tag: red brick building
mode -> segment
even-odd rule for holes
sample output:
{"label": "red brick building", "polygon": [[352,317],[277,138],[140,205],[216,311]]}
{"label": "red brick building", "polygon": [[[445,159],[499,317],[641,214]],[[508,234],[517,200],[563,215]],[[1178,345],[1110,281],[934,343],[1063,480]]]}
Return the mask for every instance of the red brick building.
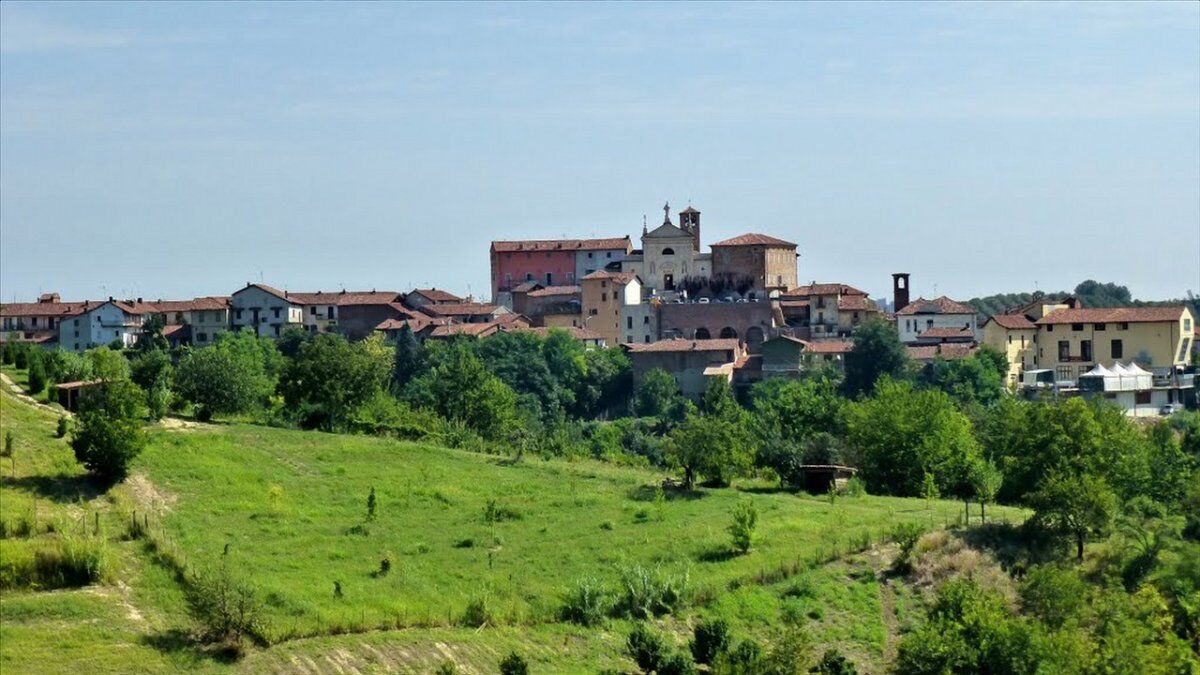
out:
{"label": "red brick building", "polygon": [[576,285],[586,274],[603,269],[609,264],[618,263],[632,250],[631,239],[627,236],[619,238],[543,240],[492,241],[490,254],[493,303],[509,305],[507,292],[515,286],[528,281],[533,281],[546,286]]}

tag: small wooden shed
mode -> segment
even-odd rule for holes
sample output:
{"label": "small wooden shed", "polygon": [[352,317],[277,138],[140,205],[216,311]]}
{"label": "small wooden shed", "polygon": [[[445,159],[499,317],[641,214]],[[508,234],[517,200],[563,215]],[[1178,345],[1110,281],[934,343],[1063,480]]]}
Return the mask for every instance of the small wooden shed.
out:
{"label": "small wooden shed", "polygon": [[822,494],[828,492],[831,484],[839,491],[846,488],[849,480],[857,473],[857,468],[842,465],[826,464],[801,465],[803,476],[803,486],[805,491],[816,494]]}
{"label": "small wooden shed", "polygon": [[85,388],[99,384],[102,380],[91,380],[89,381],[76,381],[60,383],[55,386],[59,403],[66,411],[75,412],[78,404],[78,398],[80,391]]}

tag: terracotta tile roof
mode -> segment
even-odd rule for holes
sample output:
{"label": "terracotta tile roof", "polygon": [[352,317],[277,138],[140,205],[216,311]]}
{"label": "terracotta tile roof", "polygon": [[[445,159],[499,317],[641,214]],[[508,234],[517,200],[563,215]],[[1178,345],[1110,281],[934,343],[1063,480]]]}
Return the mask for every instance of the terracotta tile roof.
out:
{"label": "terracotta tile roof", "polygon": [[374,330],[383,331],[399,330],[407,325],[414,333],[418,333],[431,326],[447,325],[451,322],[447,319],[427,317],[416,317],[408,319],[398,318],[390,318],[383,321],[376,326]]}
{"label": "terracotta tile roof", "polygon": [[500,330],[500,324],[493,322],[485,323],[460,323],[440,325],[435,327],[427,333],[429,338],[442,338],[463,335],[480,337],[494,333]]}
{"label": "terracotta tile roof", "polygon": [[265,284],[259,283],[249,283],[243,288],[233,294],[235,295],[251,288],[256,288],[276,297],[287,300],[288,296],[286,292]]}
{"label": "terracotta tile roof", "polygon": [[852,340],[825,340],[823,341],[801,341],[805,343],[805,351],[809,353],[820,354],[844,354],[850,352],[853,348],[854,344]]}
{"label": "terracotta tile roof", "polygon": [[581,293],[581,287],[573,285],[571,286],[551,286],[528,292],[528,297],[543,297],[569,295],[577,295]]}
{"label": "terracotta tile roof", "polygon": [[1036,325],[1022,314],[997,314],[988,319],[989,322],[993,322],[1002,327],[1011,330],[1017,330],[1022,329],[1031,330],[1036,329]]}
{"label": "terracotta tile roof", "polygon": [[710,247],[728,247],[758,245],[761,246],[795,248],[797,244],[790,242],[767,235],[755,233],[748,233],[711,244]]}
{"label": "terracotta tile roof", "polygon": [[971,344],[962,344],[946,343],[933,345],[911,345],[906,347],[909,357],[917,361],[930,361],[939,356],[946,360],[956,360],[969,357],[974,354],[977,349],[977,345]]}
{"label": "terracotta tile roof", "polygon": [[210,296],[193,299],[173,301],[169,300],[158,300],[132,304],[138,311],[134,313],[162,313],[175,312],[224,310],[230,307],[230,298],[225,296]]}
{"label": "terracotta tile roof", "polygon": [[1080,323],[1131,323],[1154,322],[1174,322],[1179,320],[1185,308],[1181,306],[1171,306],[1169,307],[1139,307],[1060,309],[1053,311],[1037,321],[1036,325]]}
{"label": "terracotta tile roof", "polygon": [[698,340],[676,339],[669,339],[650,343],[633,343],[626,345],[629,351],[638,353],[651,352],[677,352],[738,350],[740,342],[736,339],[702,339]]}
{"label": "terracotta tile roof", "polygon": [[401,297],[400,293],[392,291],[372,291],[370,292],[345,292],[337,302],[338,306],[382,305],[392,305],[397,304],[398,299]]}
{"label": "terracotta tile roof", "polygon": [[511,291],[515,293],[527,293],[542,287],[542,285],[534,281],[526,281],[512,288]]}
{"label": "terracotta tile roof", "polygon": [[842,295],[837,298],[837,307],[839,310],[858,311],[868,311],[877,310],[878,308],[874,303],[870,303],[865,295]]}
{"label": "terracotta tile roof", "polygon": [[[80,313],[84,308],[85,302],[35,302],[33,303],[9,303],[0,305],[0,317],[12,317],[43,316],[60,317],[69,316]],[[91,303],[95,305],[104,303]]]}
{"label": "terracotta tile roof", "polygon": [[181,324],[168,324],[163,327],[162,335],[167,338],[175,337],[177,333],[179,337],[183,337],[186,334],[188,326]]}
{"label": "terracotta tile roof", "polygon": [[621,249],[628,249],[631,245],[629,236],[617,238],[575,239],[525,240],[492,241],[491,247],[494,252],[532,252]]}
{"label": "terracotta tile roof", "polygon": [[953,338],[974,337],[974,332],[968,328],[942,327],[931,328],[919,333],[918,338]]}
{"label": "terracotta tile roof", "polygon": [[421,307],[419,311],[435,316],[477,316],[494,314],[503,311],[500,306],[482,303],[447,303]]}
{"label": "terracotta tile roof", "polygon": [[429,289],[414,289],[410,294],[418,294],[434,302],[439,302],[458,303],[463,301],[463,298],[443,290],[433,288]]}
{"label": "terracotta tile roof", "polygon": [[699,211],[692,206],[690,205],[684,209],[681,213],[700,213],[700,211]]}
{"label": "terracotta tile roof", "polygon": [[902,316],[918,314],[975,314],[976,310],[968,305],[949,299],[945,295],[931,300],[927,300],[923,298],[917,298],[897,312],[896,316]]}
{"label": "terracotta tile roof", "polygon": [[817,295],[855,295],[866,296],[866,293],[852,286],[838,283],[814,283],[797,287],[780,294],[785,297],[807,297]]}
{"label": "terracotta tile roof", "polygon": [[598,270],[583,277],[583,280],[610,280],[623,285],[627,284],[638,278],[635,272],[616,272],[608,270]]}

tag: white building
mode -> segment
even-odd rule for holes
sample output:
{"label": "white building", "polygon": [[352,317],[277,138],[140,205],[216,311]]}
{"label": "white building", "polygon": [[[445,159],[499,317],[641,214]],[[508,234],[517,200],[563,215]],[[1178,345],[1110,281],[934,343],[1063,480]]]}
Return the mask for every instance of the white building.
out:
{"label": "white building", "polygon": [[297,300],[289,297],[288,293],[263,284],[250,284],[231,295],[231,323],[235,331],[248,327],[253,328],[259,336],[279,337],[288,326],[302,327],[305,323],[304,306]]}
{"label": "white building", "polygon": [[[976,311],[971,307],[942,296],[932,300],[917,298],[896,311],[895,318],[900,341],[907,344],[913,344],[925,342],[968,341],[979,341],[979,336]],[[934,331],[924,339],[921,338],[927,331]]]}
{"label": "white building", "polygon": [[61,320],[58,327],[60,348],[77,352],[81,352],[93,347],[108,345],[118,340],[123,347],[130,347],[135,343],[143,321],[143,313],[137,309],[137,305],[109,299],[109,301],[97,304],[85,303],[81,313]]}

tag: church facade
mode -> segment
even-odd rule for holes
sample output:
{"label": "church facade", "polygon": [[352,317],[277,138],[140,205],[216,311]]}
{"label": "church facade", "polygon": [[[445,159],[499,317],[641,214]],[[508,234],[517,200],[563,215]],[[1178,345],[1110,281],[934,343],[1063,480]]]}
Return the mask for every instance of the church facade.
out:
{"label": "church facade", "polygon": [[621,271],[635,273],[643,282],[646,294],[661,294],[675,292],[680,289],[686,277],[710,277],[712,270],[712,254],[700,252],[700,212],[690,206],[678,214],[680,225],[676,225],[671,221],[669,205],[664,205],[664,222],[653,230],[648,230],[644,224],[641,238],[642,250],[634,250],[621,261]]}

